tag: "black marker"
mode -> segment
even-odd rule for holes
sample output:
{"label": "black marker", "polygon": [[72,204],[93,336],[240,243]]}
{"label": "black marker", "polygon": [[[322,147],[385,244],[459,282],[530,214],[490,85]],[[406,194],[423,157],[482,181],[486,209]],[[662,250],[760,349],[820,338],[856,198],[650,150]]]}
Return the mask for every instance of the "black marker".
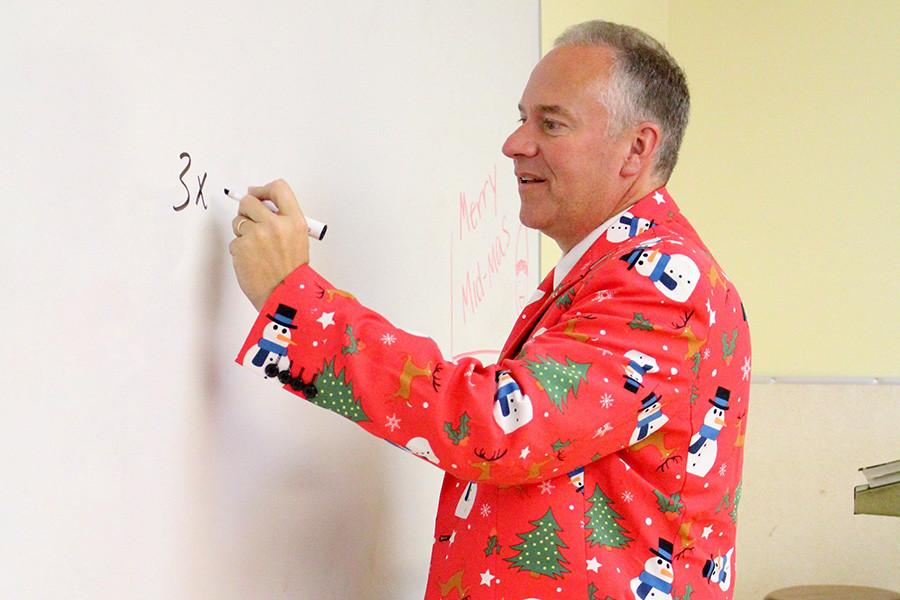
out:
{"label": "black marker", "polygon": [[[327,225],[314,219],[304,215],[308,227],[307,232],[309,236],[317,240],[321,241],[324,237],[327,229]],[[239,202],[241,198],[229,190],[229,188],[225,188],[224,193],[229,197]],[[264,205],[273,212],[277,212],[277,210],[271,202],[267,201],[263,201]]]}

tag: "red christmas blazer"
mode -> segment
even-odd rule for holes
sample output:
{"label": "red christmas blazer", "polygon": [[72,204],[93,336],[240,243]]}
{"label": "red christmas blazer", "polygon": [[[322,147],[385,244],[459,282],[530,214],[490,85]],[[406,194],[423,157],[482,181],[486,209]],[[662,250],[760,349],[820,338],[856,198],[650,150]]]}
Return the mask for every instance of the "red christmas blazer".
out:
{"label": "red christmas blazer", "polygon": [[605,230],[555,290],[551,271],[516,321],[497,364],[485,365],[471,357],[454,362],[443,357],[432,339],[404,332],[305,265],[292,272],[269,297],[236,360],[311,402],[339,414],[446,472],[440,497],[426,599],[491,600],[560,599],[615,600],[732,598],[735,572],[735,531],[741,491],[742,455],[749,399],[750,347],[746,317],[738,293],[663,187],[604,223]]}

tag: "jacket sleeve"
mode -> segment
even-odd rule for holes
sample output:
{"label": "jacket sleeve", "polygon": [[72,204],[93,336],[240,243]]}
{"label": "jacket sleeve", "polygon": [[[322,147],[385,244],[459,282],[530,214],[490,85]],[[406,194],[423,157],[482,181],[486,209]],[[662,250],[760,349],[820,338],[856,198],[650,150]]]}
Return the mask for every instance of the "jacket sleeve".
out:
{"label": "jacket sleeve", "polygon": [[[614,259],[596,268],[553,303],[516,357],[488,366],[470,357],[454,362],[443,357],[434,340],[404,332],[345,292],[335,288],[306,264],[285,278],[266,302],[236,360],[311,402],[353,420],[369,432],[407,450],[460,479],[512,485],[538,481],[573,471],[607,454],[621,450],[638,438],[641,409],[659,401],[657,416],[667,420],[685,409],[691,394],[692,346],[706,331],[703,306],[667,301],[646,278],[636,277]],[[704,296],[698,288],[691,298]]]}

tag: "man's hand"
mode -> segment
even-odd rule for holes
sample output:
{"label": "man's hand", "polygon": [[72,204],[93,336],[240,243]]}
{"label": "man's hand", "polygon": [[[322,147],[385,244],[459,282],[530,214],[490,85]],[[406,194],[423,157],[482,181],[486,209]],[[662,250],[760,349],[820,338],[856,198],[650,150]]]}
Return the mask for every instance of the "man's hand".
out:
{"label": "man's hand", "polygon": [[[254,306],[259,311],[275,287],[298,266],[309,262],[309,244],[306,221],[295,196],[289,185],[284,180],[276,180],[264,186],[248,188],[248,194],[240,200],[238,214],[232,222],[233,231],[236,237],[229,245],[235,273],[240,287]],[[279,210],[275,214],[263,204],[261,200],[271,200]]]}

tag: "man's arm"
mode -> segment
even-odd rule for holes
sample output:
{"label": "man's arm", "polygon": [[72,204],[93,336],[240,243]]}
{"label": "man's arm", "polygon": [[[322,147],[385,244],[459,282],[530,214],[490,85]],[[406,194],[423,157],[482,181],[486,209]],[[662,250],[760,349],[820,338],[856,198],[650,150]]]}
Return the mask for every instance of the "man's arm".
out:
{"label": "man's arm", "polygon": [[[705,311],[697,304],[666,300],[646,277],[637,276],[616,256],[598,266],[550,306],[538,326],[537,335],[525,343],[518,356],[490,366],[468,357],[455,362],[445,359],[432,339],[406,333],[328,282],[306,264],[293,271],[269,296],[237,359],[264,375],[266,347],[266,328],[280,327],[291,367],[285,388],[360,424],[366,430],[416,454],[463,480],[483,480],[502,485],[534,482],[568,472],[625,447],[675,417],[687,414],[691,392],[690,346],[706,335]],[[691,336],[684,336],[685,319],[691,319]],[[699,288],[691,295],[695,303],[705,296]],[[659,400],[659,411],[646,410]],[[667,250],[664,241],[656,249]]]}

